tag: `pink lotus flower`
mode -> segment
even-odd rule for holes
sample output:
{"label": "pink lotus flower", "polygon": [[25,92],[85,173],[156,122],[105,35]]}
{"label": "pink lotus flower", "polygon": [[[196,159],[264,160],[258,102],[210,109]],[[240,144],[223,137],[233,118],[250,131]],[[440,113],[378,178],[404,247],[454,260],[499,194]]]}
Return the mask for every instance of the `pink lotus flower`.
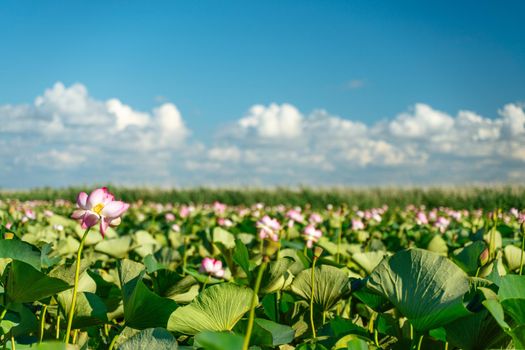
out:
{"label": "pink lotus flower", "polygon": [[166,213],[165,216],[165,220],[168,222],[170,222],[175,220],[175,215],[172,213]]}
{"label": "pink lotus flower", "polygon": [[180,209],[179,214],[181,218],[185,218],[191,215],[191,213],[196,209],[192,206],[183,205]]}
{"label": "pink lotus flower", "polygon": [[448,227],[450,223],[450,220],[444,217],[440,217],[439,216],[434,224],[435,227],[438,228],[441,233],[444,233]]}
{"label": "pink lotus flower", "polygon": [[24,217],[30,220],[35,220],[36,218],[36,213],[31,209],[25,209],[24,212],[25,216]]}
{"label": "pink lotus flower", "polygon": [[175,232],[179,233],[180,231],[180,226],[177,224],[173,224],[171,227],[171,229]]}
{"label": "pink lotus flower", "polygon": [[232,227],[234,224],[230,219],[218,217],[217,222],[219,226],[228,227]]}
{"label": "pink lotus flower", "polygon": [[217,201],[216,200],[213,204],[213,209],[216,214],[222,214],[226,211],[227,205]]}
{"label": "pink lotus flower", "polygon": [[262,219],[257,222],[256,226],[259,230],[259,235],[260,239],[264,239],[268,237],[274,241],[278,241],[279,237],[278,233],[281,228],[280,223],[275,219],[273,219],[266,215]]}
{"label": "pink lotus flower", "polygon": [[428,219],[425,213],[426,212],[420,211],[416,214],[416,223],[419,225],[424,225],[428,224]]}
{"label": "pink lotus flower", "polygon": [[[287,213],[286,215],[290,220],[294,222],[303,223],[304,219],[304,217],[298,209],[290,209]],[[293,223],[292,224],[293,226]]]}
{"label": "pink lotus flower", "polygon": [[315,226],[311,224],[311,225],[306,226],[303,233],[306,240],[306,244],[308,248],[312,248],[313,244],[313,243],[317,242],[322,235],[321,231],[315,228]]}
{"label": "pink lotus flower", "polygon": [[225,277],[224,276],[225,272],[223,268],[222,267],[222,261],[207,257],[202,260],[199,270],[201,273],[205,273],[212,276],[219,278]]}
{"label": "pink lotus flower", "polygon": [[109,225],[116,226],[121,222],[120,216],[129,208],[129,204],[119,201],[114,201],[114,195],[110,193],[106,187],[94,189],[89,196],[84,192],[79,193],[76,204],[78,209],[73,212],[72,218],[80,221],[83,230],[96,225],[100,221],[100,231],[103,237]]}
{"label": "pink lotus flower", "polygon": [[309,222],[313,224],[318,224],[323,222],[322,216],[317,213],[312,213],[309,218]]}
{"label": "pink lotus flower", "polygon": [[359,219],[352,219],[352,229],[357,231],[360,230],[364,230],[365,228],[365,226],[363,222]]}

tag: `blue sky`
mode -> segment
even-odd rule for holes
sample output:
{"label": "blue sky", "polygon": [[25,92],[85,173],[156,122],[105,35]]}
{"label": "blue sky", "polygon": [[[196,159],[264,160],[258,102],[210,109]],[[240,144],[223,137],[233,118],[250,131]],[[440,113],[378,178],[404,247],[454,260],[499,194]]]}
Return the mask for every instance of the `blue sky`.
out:
{"label": "blue sky", "polygon": [[[160,174],[124,177],[123,183],[164,185],[233,184],[262,185],[303,183],[329,185],[433,184],[475,182],[511,182],[520,177],[524,164],[523,135],[508,130],[520,128],[525,96],[525,33],[522,15],[525,9],[524,1],[260,1],[70,1],[0,1],[0,86],[0,121],[14,125],[23,118],[45,124],[57,118],[66,128],[58,134],[79,132],[75,118],[88,118],[98,113],[109,118],[117,114],[100,107],[112,98],[155,120],[154,109],[165,103],[174,104],[184,127],[176,133],[177,142],[152,148],[168,166]],[[0,187],[56,186],[97,181],[119,182],[123,175],[135,170],[127,161],[118,171],[101,174],[102,160],[86,163],[96,151],[78,148],[74,141],[48,135],[32,136],[28,131],[0,130],[0,136],[8,147],[32,139],[32,146],[17,157],[0,153],[0,163],[8,170],[0,175]],[[35,105],[34,100],[52,89],[59,100],[64,97],[54,87],[60,81],[66,91],[77,82],[88,91],[80,97],[94,101],[93,110],[76,111],[56,109],[57,100],[45,104],[47,110]],[[473,131],[463,136],[475,143],[470,146],[494,150],[459,156],[457,150],[467,146],[454,144],[438,135],[467,129],[457,113],[467,110],[483,119],[469,124]],[[352,122],[346,125],[354,143],[323,148],[324,142],[311,125],[320,125],[326,139],[332,139],[332,120]],[[466,161],[479,165],[476,171],[460,168],[437,179],[434,166]],[[419,134],[407,140],[394,132],[396,122],[419,123]],[[140,159],[135,149],[104,142],[108,138],[99,134],[101,149],[119,149],[121,158]],[[267,162],[277,149],[284,154],[274,171],[254,170],[253,164]],[[271,127],[301,129],[300,133],[262,132],[267,120],[279,122]],[[52,159],[70,159],[73,153],[85,161],[70,162],[68,168],[46,166]],[[298,110],[300,122],[289,124],[283,103]],[[298,157],[320,161],[314,171],[292,161]],[[142,122],[128,123],[118,132],[145,134],[133,129]],[[496,164],[504,170],[475,175],[488,164]],[[413,154],[431,134],[434,143],[425,142],[425,154]],[[491,129],[491,139],[477,137],[480,129]],[[153,140],[159,129],[147,124]],[[508,159],[498,159],[507,152],[517,155]],[[266,108],[251,114],[254,104]],[[434,110],[452,119],[435,117]],[[355,136],[362,123],[367,130]],[[23,113],[13,109],[29,106]],[[430,107],[418,110],[417,103]],[[354,176],[340,175],[351,171]]]}

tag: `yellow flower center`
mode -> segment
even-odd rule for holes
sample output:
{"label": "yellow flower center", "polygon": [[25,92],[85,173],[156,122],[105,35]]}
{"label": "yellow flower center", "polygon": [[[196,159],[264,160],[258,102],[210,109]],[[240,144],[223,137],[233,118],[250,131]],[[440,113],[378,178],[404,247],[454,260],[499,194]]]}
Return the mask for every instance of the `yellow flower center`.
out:
{"label": "yellow flower center", "polygon": [[100,203],[96,205],[95,205],[92,210],[96,213],[100,215],[100,213],[104,207],[104,204]]}

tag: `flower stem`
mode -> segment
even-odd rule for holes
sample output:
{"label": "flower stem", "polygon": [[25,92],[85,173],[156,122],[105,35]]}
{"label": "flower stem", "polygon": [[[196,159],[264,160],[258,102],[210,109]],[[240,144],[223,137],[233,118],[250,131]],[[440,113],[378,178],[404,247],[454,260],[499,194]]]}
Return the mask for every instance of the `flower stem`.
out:
{"label": "flower stem", "polygon": [[420,350],[421,348],[422,343],[423,339],[423,335],[421,335],[419,339],[418,346],[417,345],[417,350]]}
{"label": "flower stem", "polygon": [[73,318],[75,311],[79,279],[80,270],[81,256],[83,249],[84,244],[88,234],[90,230],[90,227],[88,227],[83,235],[77,252],[76,265],[73,293],[72,298],[69,316],[68,317],[68,321],[66,331],[65,343],[68,344],[69,342]]}
{"label": "flower stem", "polygon": [[79,331],[79,329],[76,329],[73,331],[73,335],[72,344],[75,344],[76,343]]}
{"label": "flower stem", "polygon": [[189,240],[188,237],[184,237],[183,242],[183,261],[182,272],[182,276],[184,276],[186,275],[187,259],[187,253]]}
{"label": "flower stem", "polygon": [[48,305],[46,304],[44,304],[40,317],[40,326],[39,343],[41,343],[42,342],[44,334],[45,318],[47,310]]}
{"label": "flower stem", "polygon": [[315,265],[318,257],[314,254],[311,271],[311,286],[310,307],[310,322],[312,330],[312,335],[314,339],[317,337],[315,328],[314,319],[314,305],[315,281]]}
{"label": "flower stem", "polygon": [[337,246],[336,263],[339,263],[340,261],[340,247],[341,243],[342,229],[342,221],[338,230]]}
{"label": "flower stem", "polygon": [[520,277],[523,270],[523,251],[525,248],[525,223],[524,223],[522,224],[521,225],[521,246],[520,265]]}
{"label": "flower stem", "polygon": [[7,312],[9,304],[8,306],[7,304],[4,308],[4,309],[0,315],[0,322],[2,322]]}
{"label": "flower stem", "polygon": [[254,322],[255,314],[255,310],[258,297],[258,294],[264,270],[265,270],[268,263],[267,257],[263,257],[263,261],[259,269],[255,285],[254,293],[252,298],[249,316],[248,323],[244,340],[243,346],[243,350],[248,350],[249,345]]}
{"label": "flower stem", "polygon": [[109,350],[113,350],[114,347],[118,339],[119,335],[120,334],[116,334],[113,338],[110,344],[109,349]]}
{"label": "flower stem", "polygon": [[61,316],[59,315],[57,315],[56,326],[56,339],[59,339],[60,331],[60,326]]}

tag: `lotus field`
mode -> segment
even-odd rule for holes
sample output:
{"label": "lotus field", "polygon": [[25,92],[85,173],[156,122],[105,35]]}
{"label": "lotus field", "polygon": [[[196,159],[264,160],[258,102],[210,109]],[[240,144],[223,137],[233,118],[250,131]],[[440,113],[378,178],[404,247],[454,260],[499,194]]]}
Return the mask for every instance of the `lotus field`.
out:
{"label": "lotus field", "polygon": [[140,202],[126,203],[115,198],[105,187],[75,197],[51,201],[25,201],[5,199],[0,201],[1,345],[8,349],[304,349],[525,349],[524,211],[519,209],[486,211],[408,206],[399,208],[385,206],[365,209],[334,205],[317,211],[309,205],[298,207],[279,205],[228,206],[219,202],[204,205]]}

